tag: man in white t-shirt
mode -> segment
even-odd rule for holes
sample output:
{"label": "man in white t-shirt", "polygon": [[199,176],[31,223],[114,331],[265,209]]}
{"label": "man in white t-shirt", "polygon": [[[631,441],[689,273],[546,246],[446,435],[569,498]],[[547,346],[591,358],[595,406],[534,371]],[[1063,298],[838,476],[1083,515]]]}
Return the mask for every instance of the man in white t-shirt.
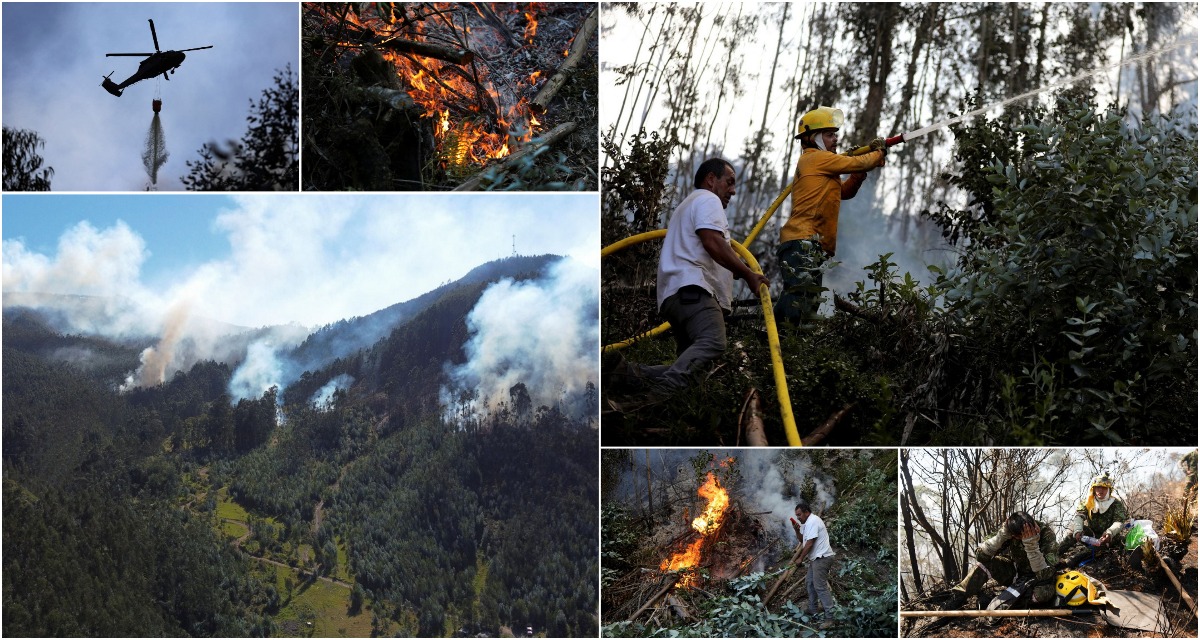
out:
{"label": "man in white t-shirt", "polygon": [[[802,563],[806,558],[811,561],[806,578],[808,594],[807,613],[811,616],[816,616],[818,611],[818,602],[827,615],[831,614],[836,603],[829,586],[828,577],[835,555],[830,543],[827,529],[822,519],[811,512],[809,504],[801,499],[795,507],[796,518],[792,520],[793,527],[796,531],[799,542],[803,547],[797,563]],[[827,629],[832,626],[832,620],[827,618],[822,622],[821,629]]]}
{"label": "man in white t-shirt", "polygon": [[696,372],[722,354],[726,347],[725,314],[731,311],[733,281],[735,277],[745,280],[756,294],[762,285],[770,285],[766,277],[751,270],[732,249],[725,210],[735,192],[736,176],[732,164],[720,158],[712,158],[701,164],[694,179],[695,190],[675,210],[670,219],[660,256],[657,280],[657,299],[660,316],[670,323],[676,342],[678,357],[671,365],[627,365],[621,360],[618,373],[640,377],[649,388],[643,398],[622,402],[609,399],[609,406],[618,411],[630,411],[666,398],[688,386]]}

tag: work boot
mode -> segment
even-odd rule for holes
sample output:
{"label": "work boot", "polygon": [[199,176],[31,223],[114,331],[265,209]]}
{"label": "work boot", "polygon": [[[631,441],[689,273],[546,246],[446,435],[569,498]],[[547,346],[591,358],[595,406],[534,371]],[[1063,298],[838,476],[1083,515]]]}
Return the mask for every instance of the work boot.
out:
{"label": "work boot", "polygon": [[643,409],[660,404],[669,398],[669,396],[654,390],[650,390],[626,396],[610,397],[605,400],[610,410],[623,414],[634,413]]}
{"label": "work boot", "polygon": [[949,591],[950,597],[941,605],[940,610],[944,611],[959,610],[963,607],[967,598],[965,592],[956,589],[952,589]]}

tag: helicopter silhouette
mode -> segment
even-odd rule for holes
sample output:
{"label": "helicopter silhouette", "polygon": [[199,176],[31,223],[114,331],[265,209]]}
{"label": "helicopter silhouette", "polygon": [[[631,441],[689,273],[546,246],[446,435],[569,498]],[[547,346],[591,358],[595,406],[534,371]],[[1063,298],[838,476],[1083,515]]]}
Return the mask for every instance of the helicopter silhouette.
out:
{"label": "helicopter silhouette", "polygon": [[149,19],[149,23],[155,48],[155,53],[108,53],[105,57],[122,56],[149,56],[139,63],[138,71],[118,85],[109,79],[115,71],[105,76],[101,86],[112,95],[120,97],[124,88],[139,81],[153,78],[161,74],[163,78],[169,80],[169,74],[181,65],[186,56],[184,52],[213,48],[213,45],[179,50],[160,51],[153,20]]}

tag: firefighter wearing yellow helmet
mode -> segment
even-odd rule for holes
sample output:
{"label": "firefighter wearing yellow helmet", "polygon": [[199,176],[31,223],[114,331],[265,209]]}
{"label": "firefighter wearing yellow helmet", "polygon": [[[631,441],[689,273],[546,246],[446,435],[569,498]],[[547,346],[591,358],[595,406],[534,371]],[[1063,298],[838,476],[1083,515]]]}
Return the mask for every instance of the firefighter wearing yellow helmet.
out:
{"label": "firefighter wearing yellow helmet", "polygon": [[[801,155],[798,161],[791,198],[791,214],[781,230],[777,254],[785,287],[775,307],[775,315],[794,325],[814,317],[820,304],[823,276],[821,265],[836,252],[838,218],[841,201],[855,196],[869,171],[884,164],[885,144],[881,137],[871,142],[872,152],[852,157],[837,154],[838,133],[845,120],[839,108],[819,107],[806,113],[801,119],[796,137],[801,140]],[[849,178],[842,180],[843,174],[849,174]]]}
{"label": "firefighter wearing yellow helmet", "polygon": [[1088,494],[1077,507],[1072,529],[1067,532],[1067,542],[1093,543],[1089,546],[1106,546],[1121,547],[1124,541],[1124,523],[1130,518],[1124,502],[1113,495],[1114,483],[1107,472],[1095,477],[1090,485]]}

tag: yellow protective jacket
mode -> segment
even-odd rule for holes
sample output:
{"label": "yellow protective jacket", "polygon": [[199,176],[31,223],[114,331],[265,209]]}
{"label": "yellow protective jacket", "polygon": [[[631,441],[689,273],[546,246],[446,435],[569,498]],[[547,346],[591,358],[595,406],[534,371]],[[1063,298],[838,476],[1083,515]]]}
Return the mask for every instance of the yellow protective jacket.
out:
{"label": "yellow protective jacket", "polygon": [[792,204],[791,215],[781,231],[780,242],[806,239],[817,235],[824,250],[830,256],[835,254],[838,217],[840,208],[840,201],[854,197],[863,181],[863,177],[853,176],[842,182],[840,175],[864,172],[882,164],[884,156],[880,150],[854,157],[841,155],[815,148],[806,148],[799,159],[791,199]]}

